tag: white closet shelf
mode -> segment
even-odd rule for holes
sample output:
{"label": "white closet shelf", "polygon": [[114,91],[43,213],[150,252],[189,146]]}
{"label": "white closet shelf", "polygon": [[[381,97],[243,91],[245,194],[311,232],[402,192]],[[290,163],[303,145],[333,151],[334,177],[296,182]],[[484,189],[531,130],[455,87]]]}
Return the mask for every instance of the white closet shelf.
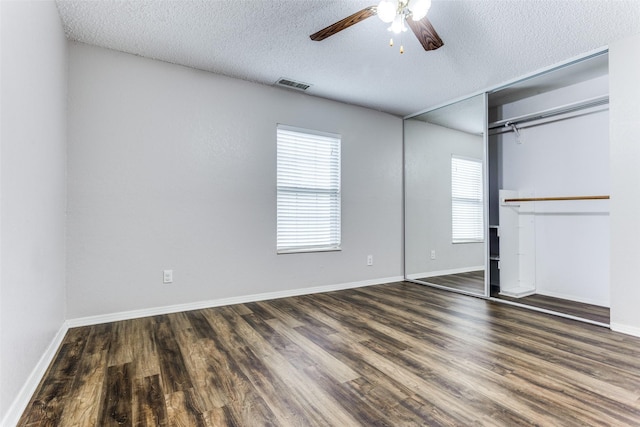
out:
{"label": "white closet shelf", "polygon": [[542,197],[520,198],[507,198],[503,199],[503,203],[522,202],[550,201],[564,201],[587,200],[606,200],[610,199],[610,195],[595,195],[593,196],[572,196],[550,197]]}

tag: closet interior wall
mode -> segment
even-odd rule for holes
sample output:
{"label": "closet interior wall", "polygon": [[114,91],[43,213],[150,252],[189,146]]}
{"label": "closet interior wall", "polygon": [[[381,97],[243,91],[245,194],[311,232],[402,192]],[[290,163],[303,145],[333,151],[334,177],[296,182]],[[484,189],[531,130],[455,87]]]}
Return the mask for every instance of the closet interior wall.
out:
{"label": "closet interior wall", "polygon": [[[508,230],[501,224],[500,213],[505,204],[500,199],[499,190],[510,190],[521,197],[550,197],[608,195],[610,190],[609,172],[609,114],[606,102],[603,106],[516,125],[516,131],[510,126],[490,131],[488,163],[489,183],[489,223],[499,230],[499,242],[490,243],[493,257],[490,280],[493,292],[519,288],[512,280],[521,280],[523,288],[531,286],[529,294],[539,294],[606,307],[609,307],[609,200],[595,200],[543,201],[512,203],[505,211],[517,212],[520,222]],[[608,75],[604,74],[550,89],[544,86],[532,96],[530,87],[524,97],[505,96],[505,92],[497,91],[489,95],[489,128],[493,123],[594,98],[606,98],[608,94]],[[511,257],[504,253],[505,242],[519,232],[521,239]],[[506,274],[510,268],[520,271],[520,276],[515,279]],[[522,229],[528,227],[530,234],[523,233]],[[504,265],[509,262],[520,265]]]}

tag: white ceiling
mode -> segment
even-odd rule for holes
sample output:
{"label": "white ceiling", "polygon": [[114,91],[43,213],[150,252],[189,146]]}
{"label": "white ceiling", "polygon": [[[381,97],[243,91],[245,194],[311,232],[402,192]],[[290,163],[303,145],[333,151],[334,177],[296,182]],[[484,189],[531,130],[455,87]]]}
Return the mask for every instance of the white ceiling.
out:
{"label": "white ceiling", "polygon": [[66,33],[70,39],[269,85],[284,77],[312,84],[309,94],[363,106],[403,116],[512,80],[520,76],[602,47],[613,41],[640,32],[640,0],[490,0],[462,1],[434,0],[428,16],[445,44],[438,51],[425,52],[410,31],[404,34],[405,53],[401,56],[396,47],[388,47],[389,32],[377,17],[370,18],[320,42],[311,41],[308,35],[378,1],[372,0],[200,0],[181,1],[155,0],[109,1],[57,0]]}
{"label": "white ceiling", "polygon": [[483,95],[479,94],[471,98],[465,99],[421,114],[413,117],[411,119],[430,123],[449,128],[476,135],[483,135],[486,123],[485,112],[485,103]]}

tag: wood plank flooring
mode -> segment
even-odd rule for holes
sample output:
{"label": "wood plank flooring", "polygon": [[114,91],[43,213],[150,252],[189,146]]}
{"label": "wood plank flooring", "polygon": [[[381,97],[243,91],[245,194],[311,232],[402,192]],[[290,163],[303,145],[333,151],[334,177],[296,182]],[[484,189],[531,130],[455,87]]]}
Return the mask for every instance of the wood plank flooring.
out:
{"label": "wood plank flooring", "polygon": [[409,283],[394,283],[363,288],[178,313],[71,329],[18,425],[23,426],[378,426],[459,425],[516,426],[521,425],[563,426],[640,425],[640,340],[599,327],[497,303]]}
{"label": "wood plank flooring", "polygon": [[519,303],[571,315],[605,324],[610,324],[610,308],[604,307],[558,298],[541,295],[536,294],[520,298],[514,298],[497,294],[496,298]]}
{"label": "wood plank flooring", "polygon": [[484,274],[484,270],[437,276],[422,278],[417,280],[424,282],[446,287],[457,290],[469,292],[478,295],[484,295],[485,289]]}

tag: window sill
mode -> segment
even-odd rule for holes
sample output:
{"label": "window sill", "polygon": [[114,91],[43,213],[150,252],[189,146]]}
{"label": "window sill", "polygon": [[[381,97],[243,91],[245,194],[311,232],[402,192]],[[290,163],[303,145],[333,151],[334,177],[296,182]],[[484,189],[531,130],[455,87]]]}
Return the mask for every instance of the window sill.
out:
{"label": "window sill", "polygon": [[342,251],[341,247],[336,247],[332,248],[308,248],[288,249],[278,250],[277,253],[278,255],[285,254],[306,253],[323,252],[333,252]]}

